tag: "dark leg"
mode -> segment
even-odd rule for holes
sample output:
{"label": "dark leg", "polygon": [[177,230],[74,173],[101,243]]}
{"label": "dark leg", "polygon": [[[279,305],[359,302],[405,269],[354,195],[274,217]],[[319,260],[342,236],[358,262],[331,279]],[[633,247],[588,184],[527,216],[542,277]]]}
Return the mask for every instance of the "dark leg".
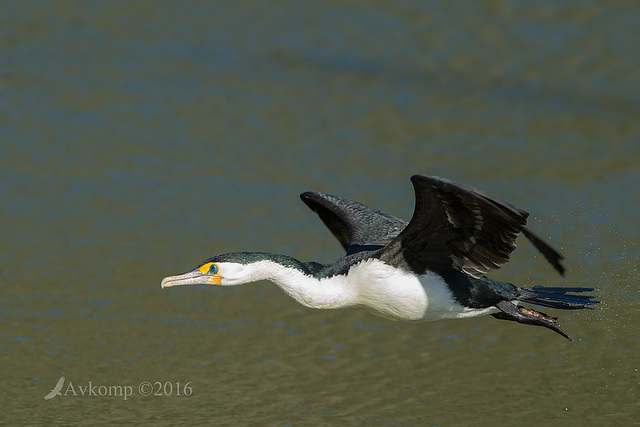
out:
{"label": "dark leg", "polygon": [[561,330],[559,326],[556,322],[556,318],[553,318],[543,313],[517,305],[509,301],[503,301],[495,305],[502,311],[499,313],[492,314],[495,318],[503,320],[509,320],[516,321],[523,324],[546,327],[558,333],[572,342],[572,340],[565,332]]}

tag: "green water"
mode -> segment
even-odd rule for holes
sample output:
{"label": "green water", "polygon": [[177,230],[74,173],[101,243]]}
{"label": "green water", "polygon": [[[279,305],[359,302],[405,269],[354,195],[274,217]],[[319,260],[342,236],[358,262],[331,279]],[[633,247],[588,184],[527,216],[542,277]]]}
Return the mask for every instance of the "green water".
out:
{"label": "green water", "polygon": [[[417,2],[32,2],[2,2],[0,17],[0,269],[0,359],[3,369],[1,422],[13,425],[40,424],[149,423],[243,425],[522,425],[632,425],[640,415],[639,249],[640,174],[638,54],[640,14],[635,3]],[[330,262],[341,255],[340,245],[297,197],[306,189],[334,193],[408,219],[413,211],[413,192],[408,176],[417,173],[443,176],[479,187],[532,213],[529,225],[566,255],[567,278],[559,277],[524,239],[509,265],[492,276],[521,285],[595,286],[603,303],[594,311],[552,313],[575,341],[571,343],[547,330],[486,318],[419,324],[393,323],[360,310],[316,311],[302,308],[268,282],[233,288],[160,289],[161,278],[195,267],[201,260],[221,252],[255,250],[283,253],[305,260]],[[63,396],[43,399],[64,375]]]}

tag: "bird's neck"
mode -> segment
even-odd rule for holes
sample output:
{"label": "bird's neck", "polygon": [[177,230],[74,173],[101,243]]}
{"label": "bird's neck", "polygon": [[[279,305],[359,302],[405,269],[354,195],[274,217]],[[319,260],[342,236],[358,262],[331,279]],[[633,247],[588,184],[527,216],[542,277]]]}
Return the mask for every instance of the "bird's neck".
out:
{"label": "bird's neck", "polygon": [[324,278],[315,277],[312,271],[304,263],[288,257],[277,261],[265,260],[255,263],[253,267],[255,274],[254,279],[271,281],[277,285],[286,293],[302,305],[313,308],[321,308],[325,309],[346,307],[355,304],[356,294],[350,287],[345,277],[340,275]]}

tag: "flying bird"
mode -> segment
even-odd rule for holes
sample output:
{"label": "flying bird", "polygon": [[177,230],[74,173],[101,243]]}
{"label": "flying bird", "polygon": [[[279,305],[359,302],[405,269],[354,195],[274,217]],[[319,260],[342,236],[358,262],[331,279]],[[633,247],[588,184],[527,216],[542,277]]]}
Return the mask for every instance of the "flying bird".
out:
{"label": "flying bird", "polygon": [[411,178],[415,192],[415,206],[412,218],[407,222],[357,202],[319,192],[305,192],[300,195],[303,202],[316,213],[342,245],[346,253],[333,264],[300,261],[289,256],[259,252],[240,252],[221,254],[208,259],[189,272],[163,278],[161,288],[186,285],[211,285],[232,286],[265,280],[273,282],[303,306],[319,309],[334,309],[359,305],[382,317],[399,320],[425,322],[447,319],[475,317],[489,314],[498,319],[546,327],[571,340],[559,326],[555,318],[520,304],[527,303],[549,308],[569,310],[592,308],[597,302],[594,296],[581,294],[594,289],[583,287],[521,287],[487,277],[486,273],[507,263],[520,233],[524,234],[558,272],[564,275],[563,256],[525,227],[528,213],[476,189],[439,177],[416,175]]}
{"label": "flying bird", "polygon": [[44,396],[44,400],[49,400],[57,396],[63,395],[61,393],[62,388],[64,384],[65,377],[61,376],[58,381],[54,388],[46,395]]}

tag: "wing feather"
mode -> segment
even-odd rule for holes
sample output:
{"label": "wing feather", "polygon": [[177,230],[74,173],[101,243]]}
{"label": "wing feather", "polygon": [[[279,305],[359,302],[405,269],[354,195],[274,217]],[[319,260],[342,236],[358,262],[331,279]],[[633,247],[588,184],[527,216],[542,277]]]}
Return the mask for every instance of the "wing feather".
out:
{"label": "wing feather", "polygon": [[324,223],[339,241],[348,254],[366,250],[380,249],[392,241],[406,226],[406,222],[380,211],[370,208],[364,204],[339,197],[317,192],[305,192],[300,195],[302,201],[318,214]]}
{"label": "wing feather", "polygon": [[561,262],[562,256],[525,227],[529,213],[472,188],[442,178],[416,175],[411,178],[415,190],[416,204],[412,219],[404,229],[387,247],[382,254],[383,260],[398,264],[406,263],[415,271],[430,269],[435,271],[454,268],[474,277],[480,277],[492,269],[497,269],[508,262],[511,254],[515,250],[517,238],[521,231],[546,258],[561,275],[565,272]]}

